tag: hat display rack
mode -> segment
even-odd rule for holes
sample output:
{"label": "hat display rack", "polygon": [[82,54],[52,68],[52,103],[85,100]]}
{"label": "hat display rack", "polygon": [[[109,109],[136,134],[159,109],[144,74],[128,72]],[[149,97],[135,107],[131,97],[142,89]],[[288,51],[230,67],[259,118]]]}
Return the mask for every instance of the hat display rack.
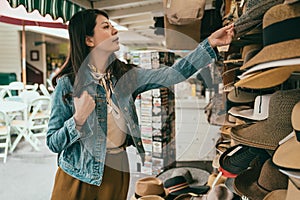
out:
{"label": "hat display rack", "polygon": [[[220,72],[222,79],[221,84],[223,98],[222,105],[226,112],[222,113],[223,121],[219,121],[219,138],[216,142],[215,149],[216,154],[212,164],[213,170],[209,178],[211,188],[224,184],[234,195],[235,199],[261,200],[278,199],[287,200],[300,198],[300,157],[298,156],[300,149],[300,51],[300,0],[291,1],[285,0],[245,0],[241,1],[224,1],[231,4],[227,9],[234,16],[231,21],[225,20],[223,25],[234,22],[235,28],[235,38],[226,50],[218,49],[221,57],[218,62]],[[232,12],[232,3],[238,4],[239,12]]]}
{"label": "hat display rack", "polygon": [[224,0],[222,10],[223,26],[234,22],[235,36],[231,44],[226,48],[218,49],[219,59],[206,69],[211,78],[210,89],[214,90],[205,109],[208,124],[219,126],[218,137],[215,144],[215,157],[212,161],[211,172],[200,168],[192,167],[174,167],[166,169],[156,176],[145,177],[137,180],[132,200],[148,199],[185,200],[220,200],[283,200],[300,199],[300,127],[300,16],[300,0]]}

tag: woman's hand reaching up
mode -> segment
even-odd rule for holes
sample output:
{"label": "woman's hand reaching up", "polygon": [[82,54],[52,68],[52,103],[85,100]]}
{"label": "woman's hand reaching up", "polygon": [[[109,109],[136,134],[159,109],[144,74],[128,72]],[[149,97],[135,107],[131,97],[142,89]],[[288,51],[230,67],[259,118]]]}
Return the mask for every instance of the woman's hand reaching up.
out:
{"label": "woman's hand reaching up", "polygon": [[222,46],[230,44],[234,35],[234,24],[230,24],[230,25],[223,27],[214,32],[208,37],[208,41],[210,44],[212,48],[214,48],[218,46]]}

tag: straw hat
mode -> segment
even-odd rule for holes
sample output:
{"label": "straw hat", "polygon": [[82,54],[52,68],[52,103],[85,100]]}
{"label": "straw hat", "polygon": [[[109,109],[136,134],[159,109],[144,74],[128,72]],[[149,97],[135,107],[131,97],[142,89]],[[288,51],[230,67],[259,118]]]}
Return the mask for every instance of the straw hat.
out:
{"label": "straw hat", "polygon": [[291,116],[292,110],[296,103],[298,103],[300,99],[300,89],[289,90],[277,91],[273,93],[270,99],[269,106],[269,115],[267,119],[262,121],[259,121],[253,124],[239,125],[231,128],[231,136],[236,144],[243,144],[259,148],[274,150],[278,145],[279,141],[291,133],[293,129],[291,123]]}
{"label": "straw hat", "polygon": [[300,102],[298,102],[294,107],[292,111],[291,119],[293,128],[294,128],[294,133],[293,137],[277,147],[273,156],[273,162],[278,166],[284,168],[299,170],[300,170],[300,159],[299,155],[300,149],[300,120]]}
{"label": "straw hat", "polygon": [[205,170],[193,167],[175,167],[177,168],[172,168],[162,172],[161,173],[157,175],[157,178],[164,182],[168,179],[177,176],[182,176],[187,180],[188,184],[192,186],[203,185],[207,182],[209,175],[210,174],[206,171]]}
{"label": "straw hat", "polygon": [[270,98],[272,94],[264,94],[266,95],[262,95],[256,96],[254,104],[254,108],[247,108],[245,110],[242,106],[232,107],[228,112],[228,113],[237,117],[241,117],[253,120],[255,120],[259,121],[267,119],[268,115],[269,104]]}
{"label": "straw hat", "polygon": [[[300,4],[280,4],[274,6],[267,11],[264,15],[263,20],[263,41],[264,45],[263,49],[245,64],[240,69],[246,69],[255,65],[266,62],[291,58],[300,57],[300,51],[299,47],[300,43],[299,26],[294,24],[299,24],[300,10]],[[285,30],[283,35],[282,30]]]}
{"label": "straw hat", "polygon": [[237,87],[242,87],[254,89],[261,89],[274,87],[281,84],[289,78],[293,72],[298,71],[300,71],[300,64],[297,65],[287,66],[278,67],[264,71],[259,72],[257,73],[253,73],[253,75],[250,74],[249,76],[243,78],[239,81],[234,84]]}
{"label": "straw hat", "polygon": [[252,200],[262,200],[269,192],[280,189],[286,189],[288,185],[288,177],[280,172],[276,166],[272,163],[271,158],[266,160],[262,167],[255,166],[243,172],[236,177],[234,181],[234,185],[235,189],[239,195],[247,197]]}
{"label": "straw hat", "polygon": [[145,177],[137,180],[136,184],[135,185],[135,193],[131,198],[131,200],[136,200],[142,197],[149,195],[155,195],[160,196],[165,198],[167,195],[167,191],[164,189],[163,182],[159,179],[158,178],[149,176],[150,177]]}

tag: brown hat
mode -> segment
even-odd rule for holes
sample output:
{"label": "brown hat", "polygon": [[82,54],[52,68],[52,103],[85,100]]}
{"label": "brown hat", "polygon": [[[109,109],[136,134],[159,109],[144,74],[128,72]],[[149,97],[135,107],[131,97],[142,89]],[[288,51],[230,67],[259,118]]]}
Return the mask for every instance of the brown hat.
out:
{"label": "brown hat", "polygon": [[239,195],[247,197],[252,200],[261,200],[270,192],[274,190],[281,189],[286,189],[288,185],[288,177],[280,172],[276,166],[272,163],[271,159],[267,159],[261,168],[258,166],[254,166],[238,175],[235,179],[234,184],[235,189]]}
{"label": "brown hat", "polygon": [[163,182],[159,179],[158,178],[149,176],[150,177],[145,177],[137,180],[136,184],[135,185],[135,193],[131,198],[131,200],[136,200],[141,197],[143,197],[149,195],[156,195],[162,197],[166,197],[167,195],[167,191],[164,189]]}
{"label": "brown hat", "polygon": [[245,91],[237,88],[234,88],[228,93],[227,98],[229,101],[237,103],[247,103],[254,102],[256,97],[258,94],[259,93]]}
{"label": "brown hat", "polygon": [[234,84],[237,87],[242,87],[254,89],[262,89],[274,87],[281,84],[289,78],[293,72],[298,71],[300,71],[300,64],[296,65],[288,66],[283,66],[269,69],[264,71],[256,72],[245,77],[240,80]]}
{"label": "brown hat", "polygon": [[170,178],[177,176],[183,176],[186,180],[190,186],[204,185],[206,183],[209,176],[209,173],[206,171],[202,169],[193,167],[175,167],[177,168],[172,168],[165,171],[157,175],[157,178],[164,182],[165,181]]}
{"label": "brown hat", "polygon": [[[266,62],[291,58],[300,57],[300,49],[298,48],[300,44],[299,26],[294,25],[300,23],[300,4],[280,4],[274,6],[267,11],[264,15],[263,20],[263,49],[245,64],[240,69],[246,69],[255,65]],[[284,33],[281,32],[285,29]]]}
{"label": "brown hat", "polygon": [[291,90],[283,90],[277,91],[273,93],[270,99],[269,106],[269,114],[267,120],[259,121],[253,124],[239,125],[231,128],[231,136],[235,144],[243,144],[259,148],[267,149],[271,150],[275,150],[278,145],[279,141],[286,137],[287,135],[291,133],[293,129],[291,123],[291,116],[292,110],[296,103],[300,101],[300,89],[295,89]]}
{"label": "brown hat", "polygon": [[163,200],[165,199],[157,195],[148,195],[146,196],[144,196],[137,199],[139,200]]}
{"label": "brown hat", "polygon": [[300,149],[300,102],[298,102],[294,107],[292,111],[291,119],[293,128],[294,128],[294,136],[282,144],[278,146],[273,155],[273,162],[279,167],[291,169],[300,170],[300,159],[299,155]]}
{"label": "brown hat", "polygon": [[291,200],[300,199],[300,194],[299,185],[296,186],[295,179],[289,179],[288,183],[288,187],[287,190],[275,190],[269,193],[263,200]]}

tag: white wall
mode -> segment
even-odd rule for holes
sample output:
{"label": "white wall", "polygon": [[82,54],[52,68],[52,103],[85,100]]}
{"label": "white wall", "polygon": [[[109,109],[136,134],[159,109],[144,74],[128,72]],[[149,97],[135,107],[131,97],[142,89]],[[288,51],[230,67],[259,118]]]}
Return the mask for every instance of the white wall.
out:
{"label": "white wall", "polygon": [[19,29],[15,26],[3,23],[0,23],[0,72],[11,72],[16,73],[17,76],[17,80],[21,81],[21,55],[20,36],[18,30]]}

